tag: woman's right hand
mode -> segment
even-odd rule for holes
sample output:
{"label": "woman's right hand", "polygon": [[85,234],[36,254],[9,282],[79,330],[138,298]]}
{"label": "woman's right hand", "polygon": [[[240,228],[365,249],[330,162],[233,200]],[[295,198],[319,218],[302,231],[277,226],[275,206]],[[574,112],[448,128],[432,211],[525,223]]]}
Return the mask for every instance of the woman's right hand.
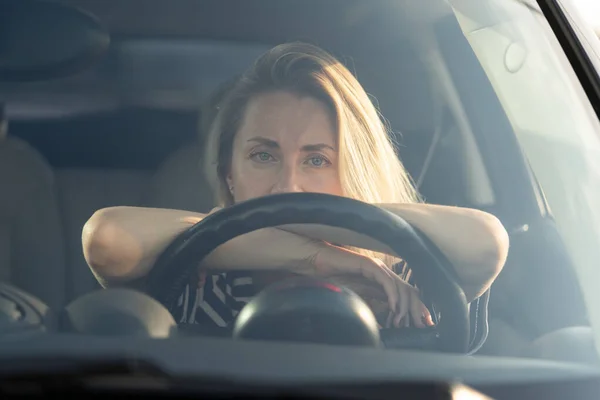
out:
{"label": "woman's right hand", "polygon": [[[384,291],[374,291],[373,285],[357,284],[359,295],[381,298],[385,294],[391,314],[389,324],[397,327],[408,326],[409,317],[415,327],[433,326],[433,322],[430,312],[422,302],[417,289],[403,280],[380,260],[343,248],[324,243],[322,248],[317,252],[311,261],[314,275],[339,278],[340,275],[353,275],[364,278],[380,286]],[[349,282],[360,283],[360,281],[350,279]]]}

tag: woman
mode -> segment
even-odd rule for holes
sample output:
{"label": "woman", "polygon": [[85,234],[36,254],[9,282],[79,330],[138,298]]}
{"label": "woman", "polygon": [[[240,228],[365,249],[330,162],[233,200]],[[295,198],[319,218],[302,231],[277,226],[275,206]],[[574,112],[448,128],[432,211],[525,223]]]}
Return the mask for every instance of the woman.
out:
{"label": "woman", "polygon": [[[503,267],[508,252],[508,235],[500,222],[492,215],[472,209],[421,204],[407,173],[398,158],[376,109],[359,83],[343,65],[322,49],[303,43],[278,45],[263,55],[235,84],[220,103],[209,136],[206,169],[216,189],[220,206],[225,207],[234,203],[270,194],[289,192],[318,192],[349,197],[377,205],[402,217],[430,237],[455,267],[468,301],[472,301],[487,290]],[[245,302],[258,290],[256,277],[248,271],[261,270],[273,275],[291,273],[336,277],[368,297],[382,295],[390,309],[388,322],[396,326],[412,325],[419,327],[433,324],[430,314],[419,298],[418,290],[408,283],[409,271],[405,266],[398,274],[393,270],[402,263],[380,244],[361,236],[333,228],[299,225],[259,230],[237,238],[219,247],[201,263],[198,282],[192,282],[181,296],[177,318],[182,322],[229,326]],[[143,279],[166,246],[180,233],[206,216],[185,211],[126,207],[114,207],[97,211],[84,227],[82,240],[86,261],[104,286],[124,284],[143,288]],[[352,276],[371,281],[371,285],[360,284]],[[330,243],[343,243],[344,248]]]}

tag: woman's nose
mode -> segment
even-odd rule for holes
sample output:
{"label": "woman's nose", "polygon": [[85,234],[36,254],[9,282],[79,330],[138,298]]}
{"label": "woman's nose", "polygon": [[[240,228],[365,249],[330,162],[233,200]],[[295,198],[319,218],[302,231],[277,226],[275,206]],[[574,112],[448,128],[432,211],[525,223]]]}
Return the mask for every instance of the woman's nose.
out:
{"label": "woman's nose", "polygon": [[272,189],[272,194],[283,193],[289,193],[302,192],[299,176],[300,175],[296,169],[292,167],[287,167],[282,170],[278,176],[278,178]]}

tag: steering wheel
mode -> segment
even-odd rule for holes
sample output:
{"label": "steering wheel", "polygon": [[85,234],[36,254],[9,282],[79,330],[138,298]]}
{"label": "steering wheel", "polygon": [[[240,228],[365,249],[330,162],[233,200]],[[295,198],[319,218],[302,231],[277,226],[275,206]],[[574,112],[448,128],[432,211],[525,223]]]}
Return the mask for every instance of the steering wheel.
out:
{"label": "steering wheel", "polygon": [[[200,261],[220,245],[236,237],[259,229],[291,224],[318,224],[345,229],[368,236],[386,245],[405,260],[410,266],[422,292],[427,293],[441,316],[436,328],[436,341],[429,346],[439,351],[467,353],[470,331],[468,308],[464,292],[460,286],[449,262],[433,244],[406,221],[398,216],[379,207],[344,197],[313,193],[286,193],[252,199],[223,209],[206,217],[176,238],[159,257],[146,282],[147,293],[172,311]],[[410,348],[415,335],[430,335],[426,329],[404,328],[386,332],[387,339],[396,342],[395,347],[403,347],[403,341]]]}

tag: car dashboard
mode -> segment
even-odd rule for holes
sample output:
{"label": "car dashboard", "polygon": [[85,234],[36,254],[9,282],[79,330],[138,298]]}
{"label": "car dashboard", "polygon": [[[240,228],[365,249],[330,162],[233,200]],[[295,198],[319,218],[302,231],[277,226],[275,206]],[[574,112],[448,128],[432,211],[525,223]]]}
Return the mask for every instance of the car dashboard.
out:
{"label": "car dashboard", "polygon": [[[143,319],[151,323],[142,330],[140,325],[132,324],[120,331],[101,331],[90,322],[113,318],[107,307],[101,314],[91,308],[92,303],[80,302],[84,306],[78,311],[88,311],[87,315],[105,314],[103,318],[89,318],[87,332],[79,326],[79,332],[66,328],[65,320],[77,314],[69,307],[62,313],[53,312],[35,298],[9,285],[0,284],[0,316],[0,392],[15,379],[22,383],[46,377],[46,382],[68,382],[71,375],[82,379],[89,367],[103,374],[118,375],[120,381],[136,378],[138,383],[128,388],[139,394],[140,379],[167,379],[167,386],[175,390],[183,378],[189,390],[206,393],[206,382],[211,382],[210,388],[223,386],[218,393],[250,393],[259,390],[273,391],[267,398],[293,394],[300,397],[326,393],[329,398],[350,398],[360,393],[362,398],[393,398],[400,391],[434,388],[443,385],[465,384],[495,398],[563,398],[569,393],[577,398],[596,398],[600,390],[600,370],[586,365],[532,359],[473,356],[455,354],[348,346],[242,340],[196,336],[178,331],[173,320],[165,317],[168,323],[157,323],[160,313],[151,312],[155,319]],[[124,388],[107,381],[104,389],[119,390]],[[150,365],[153,373],[139,375],[143,365]],[[127,316],[127,311],[113,309],[112,315]],[[126,368],[101,369],[107,365],[120,365]],[[446,398],[430,394],[420,398]],[[130,320],[136,320],[136,314],[130,313]]]}
{"label": "car dashboard", "polygon": [[131,337],[108,337],[40,332],[35,335],[6,336],[0,339],[1,368],[0,380],[47,371],[48,367],[55,374],[68,359],[70,363],[100,364],[123,360],[156,365],[166,376],[192,378],[200,382],[209,378],[216,382],[227,382],[232,389],[238,385],[286,390],[297,388],[337,388],[341,394],[352,387],[361,387],[365,398],[381,398],[382,388],[395,386],[402,391],[402,385],[410,384],[459,383],[467,385],[495,398],[508,398],[501,394],[511,392],[513,400],[533,395],[537,398],[564,398],[565,391],[574,393],[576,398],[596,398],[600,387],[600,375],[598,370],[582,365],[535,360],[472,356],[397,350],[390,350],[302,344],[258,342],[196,337],[177,337],[166,339]]}

